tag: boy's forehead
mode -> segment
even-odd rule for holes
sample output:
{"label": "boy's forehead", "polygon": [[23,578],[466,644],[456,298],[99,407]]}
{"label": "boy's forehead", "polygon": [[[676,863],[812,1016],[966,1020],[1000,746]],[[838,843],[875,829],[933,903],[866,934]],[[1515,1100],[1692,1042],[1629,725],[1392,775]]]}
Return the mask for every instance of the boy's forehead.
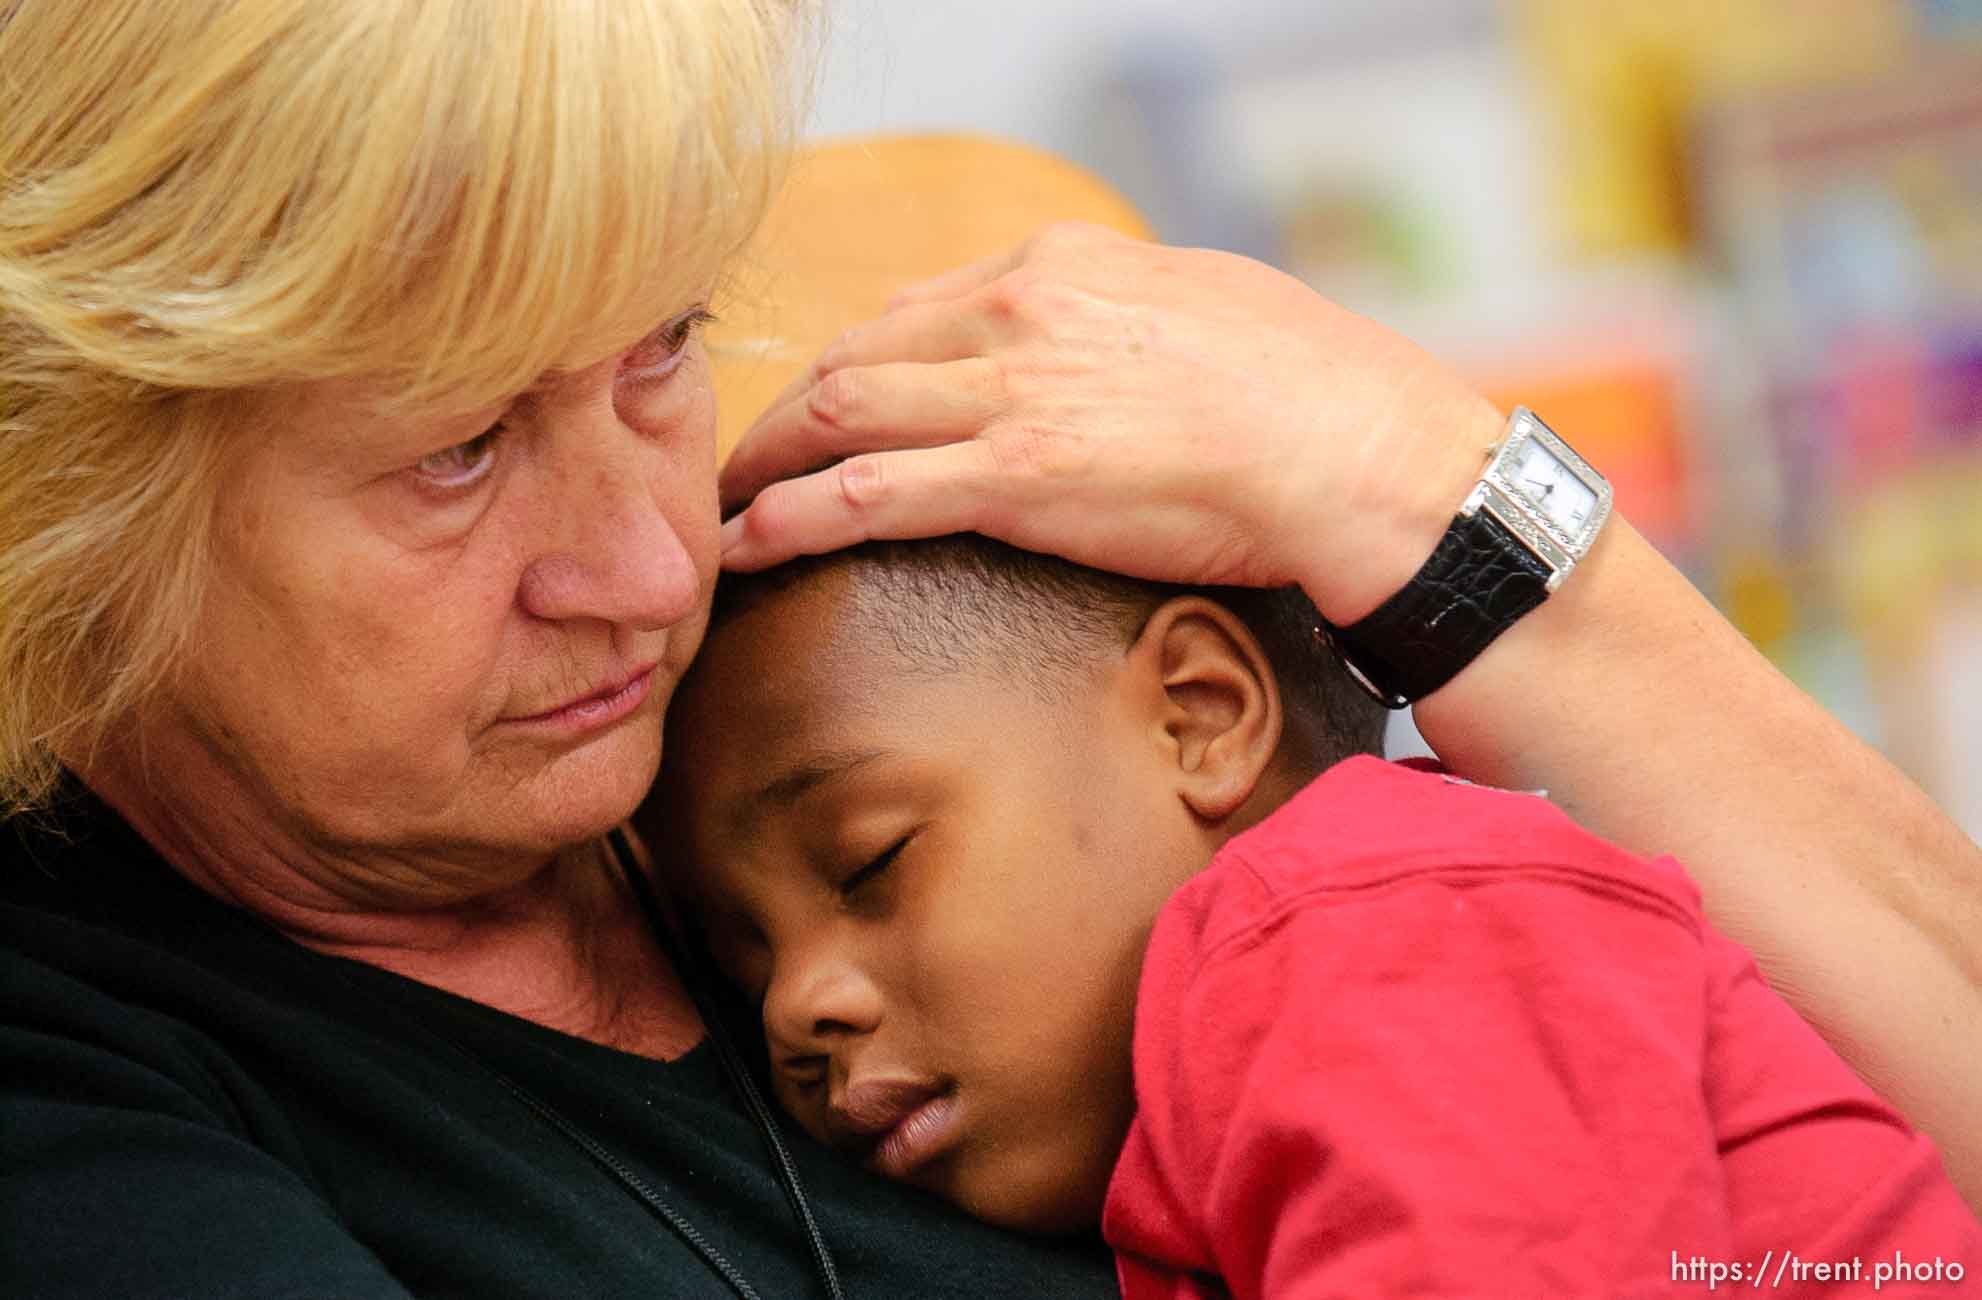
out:
{"label": "boy's forehead", "polygon": [[871,560],[855,558],[842,562],[826,561],[747,593],[742,608],[717,619],[709,635],[712,653],[744,656],[773,674],[803,656],[822,670],[805,678],[813,689],[849,688],[870,695],[890,684],[929,678],[933,662],[956,668],[982,658],[984,629],[957,617],[944,606],[956,593],[888,581]]}
{"label": "boy's forehead", "polygon": [[892,677],[885,662],[892,648],[881,621],[856,598],[850,574],[844,568],[832,567],[804,574],[774,588],[752,594],[744,608],[718,620],[711,629],[703,653],[716,661],[748,666],[749,672],[723,674],[723,687],[739,693],[743,707],[788,693],[776,688],[787,686],[797,693],[814,693],[851,683],[869,690]]}
{"label": "boy's forehead", "polygon": [[801,751],[845,752],[873,747],[866,738],[882,720],[919,716],[919,711],[901,708],[901,694],[927,678],[914,672],[875,618],[857,609],[841,570],[826,570],[765,593],[711,629],[677,706],[681,737],[724,767],[767,777],[766,766]]}
{"label": "boy's forehead", "polygon": [[884,633],[854,613],[838,587],[822,587],[809,581],[770,594],[714,628],[683,693],[671,708],[670,763],[697,811],[698,832],[727,842],[767,834],[806,797],[883,760],[926,757],[942,749],[962,713],[986,704],[967,676],[937,676],[915,670]]}

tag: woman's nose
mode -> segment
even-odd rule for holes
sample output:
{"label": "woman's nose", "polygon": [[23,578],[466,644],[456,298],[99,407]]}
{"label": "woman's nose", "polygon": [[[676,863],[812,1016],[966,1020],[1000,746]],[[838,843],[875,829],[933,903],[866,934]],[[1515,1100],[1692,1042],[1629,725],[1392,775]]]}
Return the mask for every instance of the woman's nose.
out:
{"label": "woman's nose", "polygon": [[[623,426],[608,402],[558,412],[568,424],[554,439],[541,518],[544,534],[521,580],[520,597],[528,613],[546,620],[592,619],[650,629],[670,626],[691,614],[701,600],[706,569],[714,569],[714,550],[707,544],[691,550],[688,538],[713,534],[715,498],[705,485],[672,481],[682,471],[655,441]],[[694,518],[696,510],[707,510],[709,520]]]}

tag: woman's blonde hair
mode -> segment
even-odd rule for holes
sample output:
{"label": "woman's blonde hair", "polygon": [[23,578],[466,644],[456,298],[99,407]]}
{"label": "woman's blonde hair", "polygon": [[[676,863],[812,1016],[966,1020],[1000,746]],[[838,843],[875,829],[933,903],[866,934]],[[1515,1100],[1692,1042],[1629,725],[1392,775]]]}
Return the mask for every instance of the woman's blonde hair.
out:
{"label": "woman's blonde hair", "polygon": [[409,404],[492,404],[551,369],[606,355],[702,293],[767,204],[789,127],[792,62],[807,46],[809,6],[799,0],[0,0],[0,814],[45,801],[60,767],[96,746],[196,648],[217,484],[247,396],[290,382],[363,374]]}

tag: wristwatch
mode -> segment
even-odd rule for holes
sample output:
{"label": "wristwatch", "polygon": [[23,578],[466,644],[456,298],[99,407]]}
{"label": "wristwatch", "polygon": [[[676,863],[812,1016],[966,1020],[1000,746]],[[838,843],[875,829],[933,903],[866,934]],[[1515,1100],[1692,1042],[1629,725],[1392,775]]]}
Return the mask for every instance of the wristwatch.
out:
{"label": "wristwatch", "polygon": [[1363,619],[1343,628],[1324,623],[1321,629],[1357,681],[1388,708],[1401,708],[1443,686],[1500,634],[1557,589],[1590,548],[1613,509],[1611,484],[1527,408],[1516,408],[1487,465],[1429,559],[1407,585]]}

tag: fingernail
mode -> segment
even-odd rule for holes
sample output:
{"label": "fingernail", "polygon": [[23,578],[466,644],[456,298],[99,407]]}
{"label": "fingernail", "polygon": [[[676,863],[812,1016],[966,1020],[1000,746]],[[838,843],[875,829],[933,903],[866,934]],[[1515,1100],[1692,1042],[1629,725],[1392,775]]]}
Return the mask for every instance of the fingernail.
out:
{"label": "fingernail", "polygon": [[738,514],[723,522],[720,532],[720,541],[721,553],[726,556],[740,543],[743,537],[743,514]]}

